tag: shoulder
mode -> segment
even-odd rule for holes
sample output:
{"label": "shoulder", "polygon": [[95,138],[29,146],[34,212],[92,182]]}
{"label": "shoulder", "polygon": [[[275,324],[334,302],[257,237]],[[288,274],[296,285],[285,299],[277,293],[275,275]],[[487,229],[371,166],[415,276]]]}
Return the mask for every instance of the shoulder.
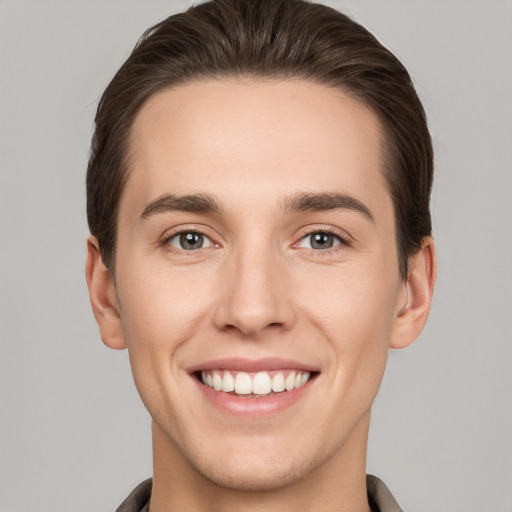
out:
{"label": "shoulder", "polygon": [[151,495],[152,487],[152,479],[147,479],[138,485],[123,502],[116,510],[116,512],[145,512]]}
{"label": "shoulder", "polygon": [[369,503],[373,512],[404,512],[395,499],[386,485],[378,478],[372,475],[367,475],[366,484],[367,482],[367,490]]}

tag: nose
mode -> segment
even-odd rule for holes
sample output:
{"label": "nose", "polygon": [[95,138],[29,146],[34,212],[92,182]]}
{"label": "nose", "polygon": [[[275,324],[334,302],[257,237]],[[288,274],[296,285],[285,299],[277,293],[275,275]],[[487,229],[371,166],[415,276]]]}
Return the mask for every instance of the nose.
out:
{"label": "nose", "polygon": [[261,251],[261,244],[258,251],[251,247],[238,251],[225,261],[220,284],[222,291],[214,312],[214,321],[217,328],[226,331],[234,331],[246,337],[255,339],[269,330],[289,330],[295,321],[295,315],[292,299],[292,287],[284,261],[270,251]]}

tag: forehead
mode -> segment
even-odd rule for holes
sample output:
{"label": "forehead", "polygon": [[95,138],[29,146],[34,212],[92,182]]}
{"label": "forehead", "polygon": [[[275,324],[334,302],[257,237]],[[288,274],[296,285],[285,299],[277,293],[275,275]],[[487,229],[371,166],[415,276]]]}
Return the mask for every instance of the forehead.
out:
{"label": "forehead", "polygon": [[368,108],[339,90],[304,80],[271,81],[225,80],[194,82],[157,93],[147,101],[135,119],[130,139],[130,162],[127,188],[121,204],[129,202],[131,208],[140,209],[144,204],[164,193],[183,193],[208,192],[219,196],[248,202],[268,197],[283,196],[297,192],[335,192],[356,194],[364,202],[389,201],[382,170],[381,127],[376,115]]}

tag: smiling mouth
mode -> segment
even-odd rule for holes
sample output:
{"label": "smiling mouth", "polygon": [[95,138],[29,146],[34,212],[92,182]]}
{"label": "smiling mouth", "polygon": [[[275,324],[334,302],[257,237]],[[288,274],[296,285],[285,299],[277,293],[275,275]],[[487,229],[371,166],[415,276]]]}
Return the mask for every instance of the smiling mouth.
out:
{"label": "smiling mouth", "polygon": [[317,373],[303,370],[287,370],[248,372],[218,369],[220,370],[199,371],[195,373],[196,377],[206,386],[216,391],[244,397],[263,397],[271,395],[275,393],[281,393],[291,391],[304,385]]}

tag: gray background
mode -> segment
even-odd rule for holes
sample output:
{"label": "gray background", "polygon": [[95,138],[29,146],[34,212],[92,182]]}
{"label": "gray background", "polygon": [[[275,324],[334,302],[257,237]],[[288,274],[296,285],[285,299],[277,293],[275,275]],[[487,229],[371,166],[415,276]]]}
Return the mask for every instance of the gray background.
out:
{"label": "gray background", "polygon": [[[52,512],[113,510],[136,483],[151,474],[150,422],[132,384],[126,352],[109,351],[101,344],[88,301],[84,277],[85,239],[88,232],[85,219],[84,173],[97,98],[144,29],[170,13],[188,5],[189,1],[26,1],[0,0],[0,393],[0,512]],[[385,479],[405,510],[419,512],[457,512],[512,511],[512,371],[512,100],[512,1],[353,1],[328,2],[349,12],[378,36],[408,66],[427,109],[436,150],[437,178],[433,196],[434,223],[439,255],[439,277],[430,322],[419,340],[406,350],[392,352],[383,386],[375,405],[367,469]]]}

